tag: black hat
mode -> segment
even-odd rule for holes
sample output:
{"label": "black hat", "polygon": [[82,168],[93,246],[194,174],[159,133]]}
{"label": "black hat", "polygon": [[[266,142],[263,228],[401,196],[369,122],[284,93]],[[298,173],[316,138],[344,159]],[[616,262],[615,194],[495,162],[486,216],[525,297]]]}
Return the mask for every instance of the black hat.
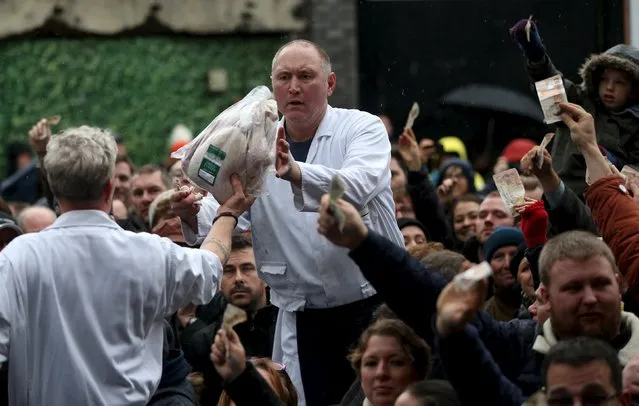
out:
{"label": "black hat", "polygon": [[421,229],[428,240],[430,240],[430,236],[427,229],[426,228],[421,222],[416,219],[403,217],[397,220],[398,227],[400,230],[408,226],[415,226]]}

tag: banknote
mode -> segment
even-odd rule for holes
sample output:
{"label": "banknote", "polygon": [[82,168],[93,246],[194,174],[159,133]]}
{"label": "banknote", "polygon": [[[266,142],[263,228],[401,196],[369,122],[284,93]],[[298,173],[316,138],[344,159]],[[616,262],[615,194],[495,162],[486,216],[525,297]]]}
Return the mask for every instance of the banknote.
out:
{"label": "banknote", "polygon": [[514,209],[515,205],[524,204],[525,190],[518,172],[515,168],[513,168],[494,175],[493,176],[495,183],[507,211],[513,216],[517,215]]}
{"label": "banknote", "polygon": [[544,116],[544,123],[549,124],[561,121],[559,103],[563,103],[567,102],[567,98],[563,84],[563,81],[561,75],[557,75],[534,83]]}
{"label": "banknote", "polygon": [[333,177],[331,181],[329,193],[329,207],[333,215],[336,219],[338,224],[338,228],[341,233],[344,227],[345,221],[345,215],[343,211],[337,206],[336,202],[341,199],[344,194],[346,190],[346,186],[337,173]]}
{"label": "banknote", "polygon": [[[231,329],[235,326],[242,323],[248,319],[246,311],[238,307],[228,303],[223,316],[223,320],[222,327],[226,330]],[[226,359],[230,358],[230,344],[227,339],[226,343]],[[226,333],[224,336],[225,340],[227,338]]]}
{"label": "banknote", "polygon": [[543,165],[544,159],[544,151],[548,145],[552,140],[554,136],[554,133],[549,133],[544,136],[544,137],[541,144],[539,150],[537,154],[537,165],[539,169],[541,169]]}
{"label": "banknote", "polygon": [[405,129],[412,129],[413,126],[415,121],[418,117],[420,113],[420,109],[418,103],[414,102],[409,112],[408,118],[406,124]]}
{"label": "banknote", "polygon": [[55,115],[46,118],[47,123],[51,126],[51,125],[55,125],[59,124],[61,120],[61,116],[59,115]]}
{"label": "banknote", "polygon": [[492,274],[492,267],[485,261],[459,274],[454,277],[454,281],[456,285],[459,289],[464,291],[468,291],[480,281],[488,277]]}

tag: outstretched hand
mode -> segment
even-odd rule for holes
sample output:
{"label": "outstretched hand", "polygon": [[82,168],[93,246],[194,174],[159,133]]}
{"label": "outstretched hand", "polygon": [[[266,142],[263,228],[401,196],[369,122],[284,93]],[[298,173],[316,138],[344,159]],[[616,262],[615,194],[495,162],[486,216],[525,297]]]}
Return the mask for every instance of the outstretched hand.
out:
{"label": "outstretched hand", "polygon": [[289,181],[299,187],[301,184],[301,171],[299,166],[292,157],[290,150],[290,146],[286,138],[284,127],[280,127],[278,131],[276,146],[276,161],[275,165],[276,173],[276,177]]}

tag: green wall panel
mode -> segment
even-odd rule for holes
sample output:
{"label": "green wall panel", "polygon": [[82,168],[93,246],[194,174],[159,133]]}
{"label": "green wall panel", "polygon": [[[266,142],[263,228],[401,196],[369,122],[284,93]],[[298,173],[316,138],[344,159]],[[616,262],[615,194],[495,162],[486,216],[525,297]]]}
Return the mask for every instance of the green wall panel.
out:
{"label": "green wall panel", "polygon": [[[4,158],[4,145],[11,141],[25,140],[29,127],[41,117],[58,114],[64,117],[60,127],[86,124],[115,130],[123,135],[131,156],[137,164],[162,161],[166,157],[168,133],[177,123],[185,123],[196,135],[215,115],[256,85],[269,83],[270,65],[273,54],[284,40],[278,36],[254,37],[223,37],[142,36],[118,38],[44,38],[16,39],[0,42],[0,155]],[[207,71],[212,68],[224,68],[228,70],[229,88],[225,93],[213,94],[207,90]],[[4,174],[4,159],[1,158],[0,168]]]}

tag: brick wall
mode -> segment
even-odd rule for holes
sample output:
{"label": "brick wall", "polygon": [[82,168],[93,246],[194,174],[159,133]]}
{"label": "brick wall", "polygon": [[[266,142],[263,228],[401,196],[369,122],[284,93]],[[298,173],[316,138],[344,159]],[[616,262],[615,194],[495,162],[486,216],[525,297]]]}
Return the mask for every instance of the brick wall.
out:
{"label": "brick wall", "polygon": [[307,11],[310,15],[310,23],[309,32],[305,33],[312,40],[316,42],[325,49],[331,58],[333,69],[337,76],[337,89],[329,101],[332,106],[354,108],[359,107],[359,90],[357,24],[357,0],[310,0],[310,7]]}

